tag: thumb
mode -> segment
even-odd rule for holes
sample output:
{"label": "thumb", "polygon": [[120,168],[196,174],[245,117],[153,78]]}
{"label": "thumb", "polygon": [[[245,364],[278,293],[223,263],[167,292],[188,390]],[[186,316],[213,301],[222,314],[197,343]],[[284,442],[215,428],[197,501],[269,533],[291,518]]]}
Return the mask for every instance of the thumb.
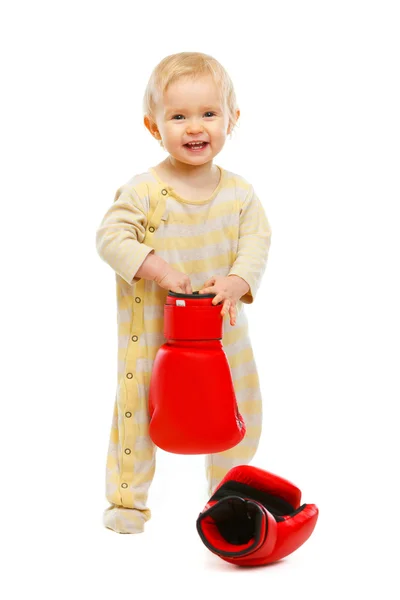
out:
{"label": "thumb", "polygon": [[203,288],[210,286],[214,284],[216,279],[214,275],[213,277],[209,278],[203,285]]}
{"label": "thumb", "polygon": [[[208,287],[204,287],[200,289],[202,290],[199,290],[200,295],[201,294],[208,293],[212,293],[213,289],[212,290],[212,286]],[[204,286],[206,285],[205,283]]]}

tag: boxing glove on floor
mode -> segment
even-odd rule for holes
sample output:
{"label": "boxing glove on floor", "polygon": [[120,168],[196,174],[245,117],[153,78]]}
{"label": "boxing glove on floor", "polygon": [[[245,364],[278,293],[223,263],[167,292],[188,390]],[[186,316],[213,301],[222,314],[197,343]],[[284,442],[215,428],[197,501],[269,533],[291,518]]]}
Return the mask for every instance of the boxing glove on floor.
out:
{"label": "boxing glove on floor", "polygon": [[252,566],[261,565],[277,561],[292,553],[309,538],[316,524],[318,516],[318,509],[315,504],[301,504],[301,491],[290,482],[271,473],[252,466],[243,465],[232,468],[222,480],[198,518],[196,524],[199,535],[206,547],[225,561],[240,565]]}
{"label": "boxing glove on floor", "polygon": [[183,454],[204,454],[224,451],[238,444],[244,437],[246,430],[244,421],[239,413],[229,364],[221,341],[223,333],[223,319],[221,315],[221,306],[211,304],[215,294],[190,294],[176,293],[169,291],[164,308],[164,335],[167,341],[159,349],[155,357],[151,375],[149,391],[149,435],[155,445],[169,452]]}

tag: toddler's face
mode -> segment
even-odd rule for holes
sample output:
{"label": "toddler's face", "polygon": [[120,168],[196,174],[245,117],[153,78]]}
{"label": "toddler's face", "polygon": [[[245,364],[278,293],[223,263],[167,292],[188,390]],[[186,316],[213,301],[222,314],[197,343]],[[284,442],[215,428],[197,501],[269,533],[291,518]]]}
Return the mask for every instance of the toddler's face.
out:
{"label": "toddler's face", "polygon": [[[211,161],[222,149],[229,133],[228,125],[229,121],[226,103],[222,103],[219,96],[219,92],[211,76],[203,76],[193,80],[184,77],[170,85],[164,94],[163,101],[157,106],[156,117],[156,123],[151,133],[158,139],[162,138],[164,148],[178,161],[189,164],[198,165]],[[200,140],[206,142],[202,150],[190,150],[186,145],[189,141]]]}

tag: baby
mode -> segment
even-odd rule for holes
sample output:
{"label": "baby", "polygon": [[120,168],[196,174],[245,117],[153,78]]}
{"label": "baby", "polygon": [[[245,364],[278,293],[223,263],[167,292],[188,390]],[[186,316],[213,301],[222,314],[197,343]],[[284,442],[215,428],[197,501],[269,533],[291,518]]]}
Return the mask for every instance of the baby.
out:
{"label": "baby", "polygon": [[153,70],[144,95],[144,124],[153,137],[159,141],[168,154],[164,161],[133,177],[119,188],[96,233],[97,251],[116,273],[118,320],[118,366],[117,387],[107,460],[106,495],[110,505],[104,512],[104,526],[119,533],[139,533],[144,531],[144,523],[152,516],[147,504],[148,491],[154,475],[156,448],[148,434],[148,393],[152,366],[156,353],[165,340],[163,333],[164,304],[168,291],[191,294],[195,291],[215,294],[213,304],[220,304],[223,321],[223,346],[230,366],[238,408],[246,424],[246,435],[239,444],[227,451],[206,456],[205,466],[209,496],[224,476],[233,466],[249,463],[256,451],[261,433],[262,405],[259,380],[250,340],[244,304],[251,304],[256,296],[266,265],[271,239],[271,229],[263,207],[252,185],[241,176],[214,164],[213,159],[222,149],[240,116],[232,81],[223,66],[211,56],[195,52],[184,52],[165,57]]}

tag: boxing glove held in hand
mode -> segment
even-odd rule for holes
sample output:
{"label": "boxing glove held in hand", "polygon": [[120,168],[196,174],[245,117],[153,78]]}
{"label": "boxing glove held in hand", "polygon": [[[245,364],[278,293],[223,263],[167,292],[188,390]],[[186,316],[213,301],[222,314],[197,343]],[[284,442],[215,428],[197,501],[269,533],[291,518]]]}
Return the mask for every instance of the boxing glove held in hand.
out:
{"label": "boxing glove held in hand", "polygon": [[318,517],[318,509],[315,504],[300,504],[301,491],[287,480],[252,466],[243,465],[232,468],[223,478],[197,520],[197,530],[206,547],[225,561],[239,565],[254,566],[274,562],[292,553],[308,539],[313,531]]}
{"label": "boxing glove held in hand", "polygon": [[222,345],[223,320],[221,314],[221,306],[211,304],[215,294],[184,294],[169,291],[164,308],[164,335],[167,341],[159,349],[155,357],[151,375],[149,394],[149,411],[150,415],[149,434],[155,445],[168,452],[183,454],[203,454],[220,452],[235,446],[243,439],[246,430],[244,420],[239,413],[229,364]]}

